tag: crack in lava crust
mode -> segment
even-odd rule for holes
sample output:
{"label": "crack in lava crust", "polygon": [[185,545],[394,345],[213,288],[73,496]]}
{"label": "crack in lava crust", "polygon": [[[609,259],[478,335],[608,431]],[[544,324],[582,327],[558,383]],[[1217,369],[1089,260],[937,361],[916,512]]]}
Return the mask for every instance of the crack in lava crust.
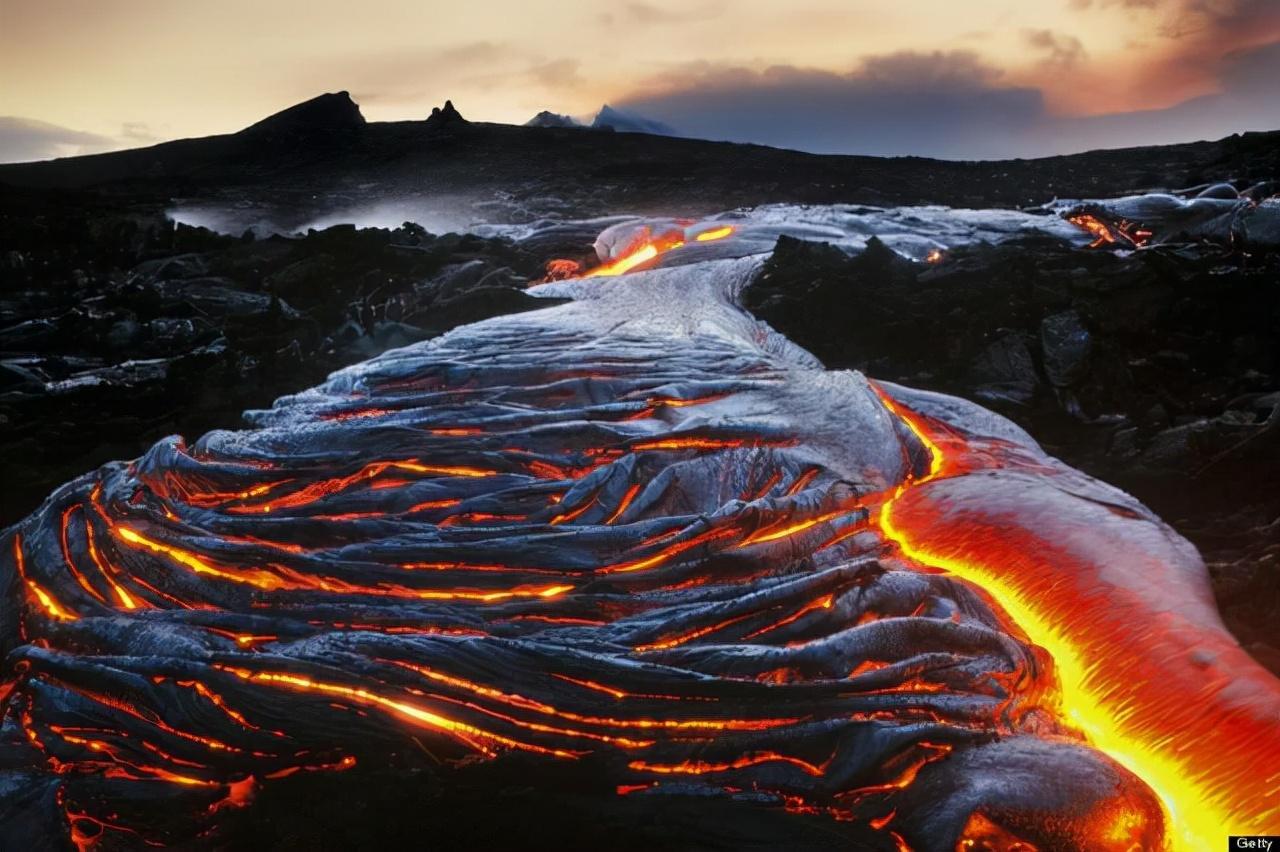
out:
{"label": "crack in lava crust", "polygon": [[1276,683],[1250,664],[1217,622],[1194,550],[1131,498],[1048,459],[1017,427],[971,404],[835,373],[743,312],[734,299],[759,265],[749,259],[555,284],[575,302],[485,322],[336,373],[326,384],[250,414],[256,429],[162,441],[136,462],[110,464],[57,490],[37,513],[5,534],[0,634],[8,652],[0,782],[18,805],[0,809],[0,843],[16,849],[57,831],[82,848],[215,841],[264,786],[301,771],[358,773],[370,766],[429,773],[442,786],[484,767],[512,766],[513,786],[528,787],[530,766],[551,762],[605,802],[716,799],[829,825],[844,847],[878,849],[1159,849],[1168,837],[1222,830],[1187,816],[1202,804],[1250,822],[1275,818],[1275,775],[1246,797],[1229,773],[1276,766]]}

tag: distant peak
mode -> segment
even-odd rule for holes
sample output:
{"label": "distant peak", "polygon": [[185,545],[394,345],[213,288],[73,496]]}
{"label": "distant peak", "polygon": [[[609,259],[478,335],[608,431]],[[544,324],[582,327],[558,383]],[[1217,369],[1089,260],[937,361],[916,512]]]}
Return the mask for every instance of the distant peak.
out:
{"label": "distant peak", "polygon": [[547,110],[543,110],[526,122],[524,126],[535,127],[558,127],[579,128],[583,126],[569,115],[557,114]]}
{"label": "distant peak", "polygon": [[345,91],[321,95],[278,112],[246,128],[242,133],[263,134],[293,134],[327,130],[359,128],[363,126],[366,122],[358,106]]}
{"label": "distant peak", "polygon": [[467,120],[459,113],[450,100],[446,100],[443,107],[434,107],[426,121],[429,126],[438,127],[470,124]]}
{"label": "distant peak", "polygon": [[659,135],[676,135],[676,131],[671,127],[661,122],[653,120],[632,112],[617,109],[608,104],[604,104],[597,114],[591,126],[597,129],[609,129],[625,132],[635,132]]}

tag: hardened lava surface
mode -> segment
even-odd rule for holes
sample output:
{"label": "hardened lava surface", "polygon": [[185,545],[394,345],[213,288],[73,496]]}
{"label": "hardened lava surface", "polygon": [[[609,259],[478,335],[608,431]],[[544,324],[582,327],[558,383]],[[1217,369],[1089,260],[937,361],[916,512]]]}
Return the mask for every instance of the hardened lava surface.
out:
{"label": "hardened lava surface", "polygon": [[[17,848],[217,847],[226,828],[249,819],[272,786],[305,772],[343,776],[356,799],[366,771],[423,773],[445,788],[496,777],[553,802],[561,789],[601,802],[706,803],[705,837],[734,810],[826,826],[831,847],[897,850],[1157,850],[1180,825],[1177,793],[1127,748],[1137,739],[1191,774],[1202,757],[1161,752],[1174,726],[1228,758],[1241,751],[1231,725],[1254,736],[1257,767],[1275,748],[1275,683],[1235,647],[1217,620],[1196,552],[1133,499],[1050,460],[1015,426],[969,403],[833,372],[737,307],[736,294],[759,266],[750,258],[555,285],[575,302],[469,326],[336,373],[323,385],[251,414],[255,429],[162,441],[137,461],[111,464],[66,485],[2,539],[4,718],[0,739],[0,847]],[[1162,728],[1097,729],[1098,707],[1147,723],[1148,703],[1125,692],[1126,679],[1177,692],[1185,710]],[[1126,668],[1100,685],[1074,662],[1115,653]],[[1094,646],[1072,646],[1068,621],[1080,619]],[[1202,773],[1209,794],[1220,795],[1222,779]],[[1229,689],[1217,676],[1240,666]],[[1037,594],[1055,606],[1026,608]]]}

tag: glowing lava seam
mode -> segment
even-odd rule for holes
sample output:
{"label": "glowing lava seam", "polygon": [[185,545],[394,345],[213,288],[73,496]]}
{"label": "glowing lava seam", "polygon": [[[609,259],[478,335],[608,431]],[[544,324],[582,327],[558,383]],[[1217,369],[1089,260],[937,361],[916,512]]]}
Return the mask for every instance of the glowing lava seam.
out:
{"label": "glowing lava seam", "polygon": [[[622,275],[654,259],[660,255],[681,248],[686,244],[684,239],[667,237],[650,240],[628,251],[620,257],[586,272],[583,277],[612,277]],[[729,237],[734,231],[733,226],[726,225],[699,233],[693,238],[695,242],[712,242]]]}
{"label": "glowing lava seam", "polygon": [[[1273,806],[1262,813],[1249,814],[1239,797],[1239,787],[1251,785],[1248,779],[1237,778],[1234,786],[1226,789],[1221,771],[1211,778],[1208,770],[1191,765],[1191,760],[1174,753],[1178,744],[1174,736],[1144,738],[1137,728],[1144,723],[1143,708],[1099,675],[1105,660],[1089,659],[1080,646],[1087,638],[1074,638],[1045,617],[1043,604],[1029,597],[1006,568],[970,559],[953,557],[930,550],[929,544],[914,539],[895,519],[895,506],[908,490],[941,477],[948,460],[924,421],[876,389],[887,409],[907,427],[930,453],[929,473],[900,487],[880,507],[878,522],[883,536],[896,544],[904,556],[917,564],[939,568],[986,591],[1033,643],[1045,649],[1054,661],[1058,679],[1060,709],[1063,720],[1086,736],[1088,742],[1142,779],[1165,805],[1168,828],[1165,847],[1176,852],[1200,852],[1221,847],[1227,834],[1263,832],[1280,825],[1280,810]],[[1255,802],[1275,795],[1276,790],[1266,790],[1266,777],[1256,779],[1257,787],[1246,798]],[[1182,702],[1182,696],[1166,694],[1167,702]],[[1121,679],[1138,677],[1134,672],[1124,672]]]}

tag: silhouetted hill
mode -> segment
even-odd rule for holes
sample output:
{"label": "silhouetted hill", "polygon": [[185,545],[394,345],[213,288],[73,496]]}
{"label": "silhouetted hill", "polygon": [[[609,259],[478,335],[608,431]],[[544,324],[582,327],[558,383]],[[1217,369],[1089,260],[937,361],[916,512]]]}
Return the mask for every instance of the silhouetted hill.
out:
{"label": "silhouetted hill", "polygon": [[347,91],[321,95],[274,114],[241,131],[238,135],[243,138],[252,138],[256,140],[278,140],[286,138],[298,139],[316,135],[362,128],[366,121],[359,108],[351,99]]}
{"label": "silhouetted hill", "polygon": [[598,112],[592,124],[594,129],[607,129],[622,132],[631,132],[646,133],[658,135],[675,135],[675,129],[661,122],[630,112],[617,110],[606,103]]}
{"label": "silhouetted hill", "polygon": [[553,214],[591,215],[624,211],[690,215],[767,202],[896,204],[938,203],[962,206],[1010,206],[1042,203],[1056,197],[1111,196],[1141,189],[1185,186],[1208,181],[1266,179],[1280,172],[1280,132],[1242,134],[1211,142],[1091,152],[1033,160],[959,162],[917,158],[817,155],[760,146],[631,133],[591,133],[572,128],[469,123],[448,103],[425,120],[366,123],[347,93],[335,93],[299,104],[234,134],[175,141],[140,149],[35,163],[0,165],[0,183],[29,187],[88,188],[115,196],[266,208],[283,224],[307,222],[335,208],[409,197],[450,197],[456,206],[470,205],[489,221]]}
{"label": "silhouetted hill", "polygon": [[548,110],[543,110],[525,123],[525,127],[564,128],[579,128],[585,126],[574,120],[571,116],[554,113]]}

